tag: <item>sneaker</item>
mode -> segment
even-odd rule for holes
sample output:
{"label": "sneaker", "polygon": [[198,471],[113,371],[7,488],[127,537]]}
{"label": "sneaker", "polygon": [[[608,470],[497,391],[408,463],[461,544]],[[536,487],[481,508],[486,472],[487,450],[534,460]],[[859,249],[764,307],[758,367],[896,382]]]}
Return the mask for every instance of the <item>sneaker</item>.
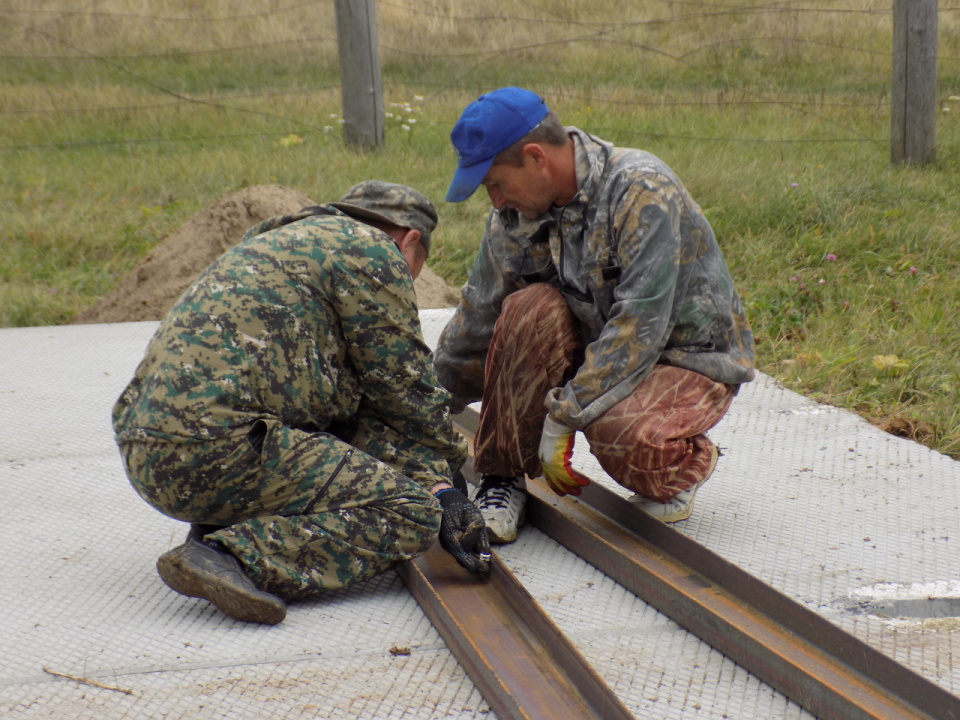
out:
{"label": "sneaker", "polygon": [[516,540],[518,528],[524,524],[527,498],[523,477],[505,477],[494,475],[484,475],[482,482],[474,500],[484,519],[487,529],[490,543],[505,544]]}
{"label": "sneaker", "polygon": [[719,453],[717,446],[713,446],[710,466],[707,475],[695,485],[672,498],[663,504],[636,494],[628,500],[635,505],[650,515],[666,523],[672,523],[684,520],[691,515],[696,492],[711,476],[717,464]]}
{"label": "sneaker", "polygon": [[217,549],[204,543],[189,539],[184,544],[162,555],[157,562],[157,570],[164,583],[173,590],[184,596],[205,599],[229,616],[240,621],[268,624],[279,624],[286,616],[286,605],[282,599],[258,589],[244,571],[238,559],[225,549]]}

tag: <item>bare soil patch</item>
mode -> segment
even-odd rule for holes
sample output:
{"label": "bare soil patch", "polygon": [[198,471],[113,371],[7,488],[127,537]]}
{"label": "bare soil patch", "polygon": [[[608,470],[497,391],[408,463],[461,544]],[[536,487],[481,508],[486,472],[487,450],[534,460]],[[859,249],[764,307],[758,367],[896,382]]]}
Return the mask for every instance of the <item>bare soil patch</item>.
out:
{"label": "bare soil patch", "polygon": [[[106,323],[160,320],[184,290],[216,257],[238,242],[249,227],[266,218],[295,211],[316,203],[304,193],[278,185],[261,185],[242,189],[223,198],[197,213],[154,247],[148,254],[119,284],[114,291],[72,320],[72,324]],[[459,291],[448,285],[427,266],[414,283],[420,309],[453,307],[458,303]]]}

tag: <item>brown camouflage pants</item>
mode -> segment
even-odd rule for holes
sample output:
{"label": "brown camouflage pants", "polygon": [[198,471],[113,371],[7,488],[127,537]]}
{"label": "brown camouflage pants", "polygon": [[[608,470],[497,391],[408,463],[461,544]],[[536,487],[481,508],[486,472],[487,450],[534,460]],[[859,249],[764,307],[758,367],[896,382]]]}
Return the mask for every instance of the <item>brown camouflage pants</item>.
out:
{"label": "brown camouflage pants", "polygon": [[[534,478],[542,473],[537,451],[545,415],[544,398],[550,389],[564,385],[574,374],[583,356],[578,323],[557,288],[541,282],[510,295],[504,303],[487,356],[480,423],[475,439],[476,471],[512,477],[522,473]],[[704,433],[718,423],[730,407],[736,389],[694,372],[666,365],[656,365],[632,394],[582,430],[592,453],[606,472],[621,485],[642,496],[664,503],[708,475],[714,446]]]}
{"label": "brown camouflage pants", "polygon": [[[343,587],[380,574],[399,562],[422,554],[436,541],[441,514],[438,502],[423,486],[360,448],[359,444],[384,457],[384,443],[401,442],[371,422],[365,433],[363,426],[349,444],[328,433],[304,432],[272,420],[258,422],[263,441],[258,453],[247,435],[198,443],[177,443],[157,441],[121,443],[120,450],[132,485],[145,501],[166,515],[184,521],[225,527],[206,536],[224,544],[239,560],[259,588],[289,600]],[[400,458],[402,449],[393,451]]]}

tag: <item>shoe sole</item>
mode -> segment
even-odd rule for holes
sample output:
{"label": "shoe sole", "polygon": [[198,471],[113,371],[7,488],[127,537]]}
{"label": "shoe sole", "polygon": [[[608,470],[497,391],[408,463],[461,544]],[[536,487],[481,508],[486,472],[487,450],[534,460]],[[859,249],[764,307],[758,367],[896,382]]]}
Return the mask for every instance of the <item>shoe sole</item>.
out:
{"label": "shoe sole", "polygon": [[179,554],[167,553],[159,558],[156,565],[158,573],[165,584],[177,593],[189,597],[207,600],[229,617],[240,621],[274,625],[284,621],[286,614],[286,606],[281,600],[263,592],[264,598],[229,587],[216,575],[182,563]]}
{"label": "shoe sole", "polygon": [[525,523],[525,506],[519,514],[517,524],[511,536],[509,535],[500,536],[488,526],[487,527],[488,541],[492,544],[508,544],[514,542],[517,537],[520,526],[521,528]]}
{"label": "shoe sole", "polygon": [[512,536],[508,535],[501,536],[499,535],[488,527],[487,530],[489,543],[499,545],[512,543],[516,540],[517,532],[512,533]]}
{"label": "shoe sole", "polygon": [[672,523],[681,521],[687,519],[692,513],[693,505],[695,497],[695,491],[691,496],[686,508],[673,514],[660,517],[653,515],[651,516],[665,523]]}
{"label": "shoe sole", "polygon": [[680,510],[673,514],[659,517],[651,514],[651,516],[665,523],[675,523],[687,519],[692,513],[695,497],[697,492],[709,479],[712,475],[718,462],[719,457],[719,453],[715,451],[706,477],[696,486],[692,490],[689,501],[684,509]]}

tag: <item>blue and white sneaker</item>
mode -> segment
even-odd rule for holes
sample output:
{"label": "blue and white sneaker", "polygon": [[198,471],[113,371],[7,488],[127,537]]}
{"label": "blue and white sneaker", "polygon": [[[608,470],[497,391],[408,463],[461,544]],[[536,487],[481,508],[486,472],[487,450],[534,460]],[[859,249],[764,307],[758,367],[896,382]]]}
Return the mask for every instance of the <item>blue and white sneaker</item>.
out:
{"label": "blue and white sneaker", "polygon": [[518,528],[525,523],[525,512],[527,497],[523,476],[513,477],[505,477],[494,475],[484,475],[474,500],[485,521],[490,542],[497,544],[509,543],[516,540]]}

